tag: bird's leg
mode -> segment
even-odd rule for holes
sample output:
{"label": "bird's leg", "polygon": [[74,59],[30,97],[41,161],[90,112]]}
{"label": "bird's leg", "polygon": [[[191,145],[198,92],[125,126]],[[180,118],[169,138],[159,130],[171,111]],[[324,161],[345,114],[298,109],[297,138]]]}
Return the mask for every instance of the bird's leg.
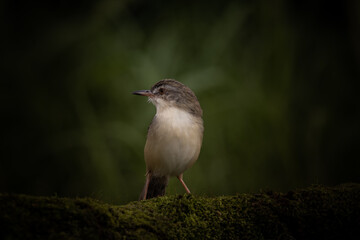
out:
{"label": "bird's leg", "polygon": [[146,200],[147,198],[147,194],[150,180],[151,176],[151,173],[149,172],[147,172],[146,177],[146,182],[144,188],[144,192],[143,199],[141,200]]}
{"label": "bird's leg", "polygon": [[177,177],[185,189],[188,194],[192,193],[190,191],[183,180],[183,174],[181,174],[178,176]]}

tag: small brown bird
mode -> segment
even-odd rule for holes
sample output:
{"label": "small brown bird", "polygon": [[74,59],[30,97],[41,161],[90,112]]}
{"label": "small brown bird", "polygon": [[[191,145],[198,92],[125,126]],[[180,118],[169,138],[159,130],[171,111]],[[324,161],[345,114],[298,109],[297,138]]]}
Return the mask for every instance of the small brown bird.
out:
{"label": "small brown bird", "polygon": [[192,90],[183,84],[175,80],[169,79],[158,81],[150,90],[141,90],[132,93],[136,95],[147,96],[156,108],[156,113],[148,129],[147,139],[144,152],[146,167],[146,182],[139,199],[143,200],[159,196],[163,196],[170,176],[176,176],[182,184],[188,194],[190,191],[183,180],[183,175],[184,171],[191,167],[198,158],[202,143],[204,127],[203,128],[202,111],[201,106]]}

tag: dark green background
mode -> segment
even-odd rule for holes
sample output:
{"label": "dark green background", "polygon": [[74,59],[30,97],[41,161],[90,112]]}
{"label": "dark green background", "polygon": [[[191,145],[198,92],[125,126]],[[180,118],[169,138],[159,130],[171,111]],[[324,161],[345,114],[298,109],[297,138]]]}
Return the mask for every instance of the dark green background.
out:
{"label": "dark green background", "polygon": [[[263,189],[286,190],[316,183],[331,185],[346,182],[360,182],[359,165],[359,89],[357,83],[360,79],[360,5],[358,1],[220,1],[216,3],[207,1],[101,1],[55,2],[9,1],[0,3],[1,15],[1,130],[0,191],[40,195],[89,196],[117,203],[123,203],[137,199],[144,181],[145,168],[143,153],[147,128],[156,110],[143,98],[131,95],[134,90],[147,89],[162,78],[174,78],[184,83],[194,90],[204,110],[205,133],[202,151],[198,162],[185,173],[185,180],[193,193],[203,195],[226,195]],[[185,192],[174,178],[168,189],[169,194]]]}

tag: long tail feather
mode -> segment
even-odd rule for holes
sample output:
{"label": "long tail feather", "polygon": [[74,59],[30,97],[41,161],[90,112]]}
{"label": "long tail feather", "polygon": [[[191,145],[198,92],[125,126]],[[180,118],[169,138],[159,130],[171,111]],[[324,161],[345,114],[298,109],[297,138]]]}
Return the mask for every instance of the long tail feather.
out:
{"label": "long tail feather", "polygon": [[146,190],[146,184],[144,187],[140,195],[139,200],[148,199],[156,197],[165,195],[165,190],[168,184],[169,177],[167,176],[158,177],[156,176],[150,176],[150,181],[148,186],[147,195],[144,199],[144,195]]}

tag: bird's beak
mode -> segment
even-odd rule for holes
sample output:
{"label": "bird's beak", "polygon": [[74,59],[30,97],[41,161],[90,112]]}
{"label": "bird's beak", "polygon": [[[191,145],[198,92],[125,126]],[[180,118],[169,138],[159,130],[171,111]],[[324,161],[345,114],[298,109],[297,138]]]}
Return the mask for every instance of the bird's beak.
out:
{"label": "bird's beak", "polygon": [[146,96],[150,97],[154,96],[152,92],[149,90],[138,90],[140,91],[136,91],[131,94],[135,94],[134,95]]}

